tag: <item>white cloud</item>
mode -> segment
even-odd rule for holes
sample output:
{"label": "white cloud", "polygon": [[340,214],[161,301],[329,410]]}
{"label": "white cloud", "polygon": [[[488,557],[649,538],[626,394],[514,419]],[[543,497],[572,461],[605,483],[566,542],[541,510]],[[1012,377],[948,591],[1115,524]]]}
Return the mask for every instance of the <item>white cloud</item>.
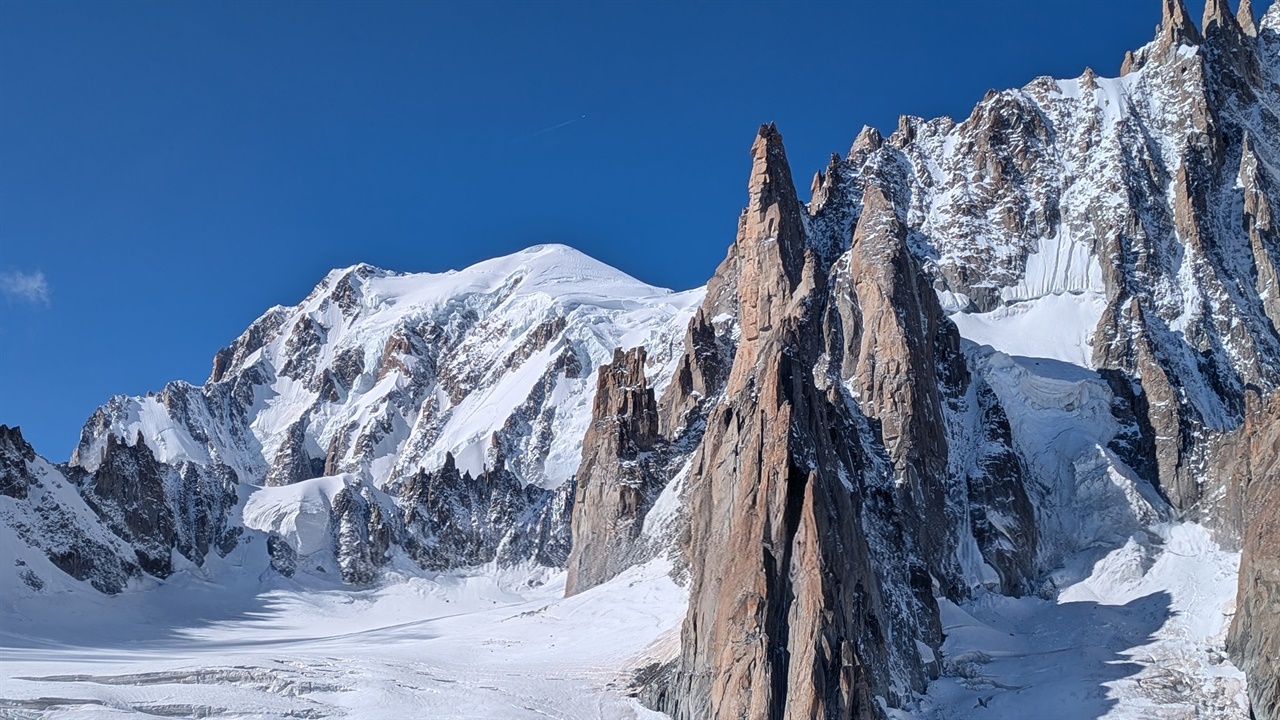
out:
{"label": "white cloud", "polygon": [[51,291],[42,270],[28,273],[16,270],[0,272],[0,291],[8,300],[28,303],[36,305],[48,305],[50,301]]}

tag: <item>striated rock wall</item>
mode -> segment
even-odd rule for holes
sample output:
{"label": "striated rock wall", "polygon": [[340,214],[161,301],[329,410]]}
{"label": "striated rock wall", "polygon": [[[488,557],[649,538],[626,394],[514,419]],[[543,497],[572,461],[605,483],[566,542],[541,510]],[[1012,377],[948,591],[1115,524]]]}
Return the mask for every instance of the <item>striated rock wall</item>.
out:
{"label": "striated rock wall", "polygon": [[612,364],[600,366],[597,388],[593,404],[593,420],[583,440],[583,461],[577,474],[572,525],[573,543],[567,566],[566,594],[571,595],[604,582],[641,559],[644,547],[638,543],[644,518],[666,482],[654,465],[657,446],[662,442],[658,432],[658,414],[655,396],[645,377],[645,350],[640,347],[626,351],[616,350]]}
{"label": "striated rock wall", "polygon": [[[650,703],[678,718],[727,717],[871,717],[881,713],[876,697],[900,704],[902,690],[921,690],[934,669],[921,659],[916,640],[936,648],[941,636],[928,568],[915,551],[917,536],[905,531],[889,464],[876,433],[840,381],[840,365],[829,357],[823,328],[831,293],[826,266],[807,239],[779,132],[771,125],[762,127],[753,147],[749,199],[731,257],[720,269],[737,276],[712,283],[736,288],[738,337],[723,389],[704,389],[717,402],[706,411],[704,429],[690,466],[688,559],[691,597],[678,659],[644,693]],[[694,368],[710,355],[692,332],[685,363]],[[724,301],[709,293],[707,304]]]}
{"label": "striated rock wall", "polygon": [[1251,392],[1247,398],[1245,423],[1224,445],[1219,465],[1231,490],[1233,504],[1240,514],[1242,552],[1236,611],[1231,627],[1228,645],[1232,659],[1249,677],[1248,689],[1254,716],[1259,720],[1280,719],[1280,393],[1273,393],[1265,399]]}
{"label": "striated rock wall", "polygon": [[99,514],[111,531],[131,544],[144,571],[157,577],[167,577],[173,570],[173,552],[179,553],[197,565],[202,565],[207,554],[213,550],[224,556],[235,546],[240,532],[230,516],[237,503],[237,478],[231,469],[221,465],[205,466],[188,463],[175,467],[158,461],[140,434],[131,446],[109,437],[96,470],[79,480],[85,501]]}

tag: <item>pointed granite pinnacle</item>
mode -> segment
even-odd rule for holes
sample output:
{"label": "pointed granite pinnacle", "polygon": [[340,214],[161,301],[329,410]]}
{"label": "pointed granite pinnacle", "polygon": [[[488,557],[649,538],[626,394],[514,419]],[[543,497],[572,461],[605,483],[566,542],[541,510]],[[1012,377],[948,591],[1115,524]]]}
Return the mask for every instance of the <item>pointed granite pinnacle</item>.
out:
{"label": "pointed granite pinnacle", "polygon": [[775,124],[771,122],[761,125],[751,149],[753,167],[750,188],[753,200],[757,205],[756,210],[761,211],[769,204],[777,201],[776,194],[795,196],[782,137]]}
{"label": "pointed granite pinnacle", "polygon": [[851,158],[856,158],[860,159],[873,152],[880,149],[883,143],[883,139],[879,131],[875,128],[865,124],[853,143],[849,154]]}
{"label": "pointed granite pinnacle", "polygon": [[1256,37],[1258,33],[1258,29],[1254,17],[1251,0],[1241,0],[1237,13],[1237,21],[1240,26],[1243,33],[1250,37]]}
{"label": "pointed granite pinnacle", "polygon": [[1227,0],[1207,0],[1204,11],[1201,25],[1203,33],[1206,37],[1221,29],[1238,36],[1241,29],[1236,17],[1231,13]]}
{"label": "pointed granite pinnacle", "polygon": [[[801,212],[781,136],[773,122],[761,126],[751,149],[753,162],[748,188],[748,205],[740,224],[738,241],[745,265],[759,260],[762,274],[776,273],[777,268],[765,256],[777,255],[790,290],[796,288],[804,261],[805,238]],[[772,292],[770,296],[783,296],[784,292]]]}
{"label": "pointed granite pinnacle", "polygon": [[758,161],[774,155],[780,154],[785,162],[785,151],[783,147],[782,137],[774,122],[761,124],[756,139],[753,145],[752,154]]}
{"label": "pointed granite pinnacle", "polygon": [[1200,36],[1182,0],[1163,0],[1162,19],[1160,29],[1162,34],[1180,41],[1184,40],[1192,44],[1199,44]]}

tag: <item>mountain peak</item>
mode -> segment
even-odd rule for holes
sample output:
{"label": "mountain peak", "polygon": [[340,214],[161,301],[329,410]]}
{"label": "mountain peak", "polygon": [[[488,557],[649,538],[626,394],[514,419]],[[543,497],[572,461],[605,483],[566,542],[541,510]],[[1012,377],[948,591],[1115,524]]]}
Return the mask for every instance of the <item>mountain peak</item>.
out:
{"label": "mountain peak", "polygon": [[1238,45],[1245,33],[1236,15],[1232,13],[1227,0],[1207,0],[1202,18],[1202,32],[1205,39],[1224,38],[1229,45]]}
{"label": "mountain peak", "polygon": [[[1185,42],[1191,44],[1199,44],[1200,36],[1182,0],[1163,0],[1162,13],[1162,19],[1160,29],[1161,36],[1178,43]],[[1218,0],[1210,0],[1209,6],[1213,5]],[[1206,13],[1210,12],[1207,5]]]}
{"label": "mountain peak", "polygon": [[1250,37],[1257,37],[1258,29],[1254,19],[1251,0],[1241,0],[1236,16],[1237,22],[1240,26],[1244,34]]}
{"label": "mountain peak", "polygon": [[1259,31],[1266,30],[1270,30],[1280,35],[1280,2],[1273,1],[1265,12],[1258,26]]}

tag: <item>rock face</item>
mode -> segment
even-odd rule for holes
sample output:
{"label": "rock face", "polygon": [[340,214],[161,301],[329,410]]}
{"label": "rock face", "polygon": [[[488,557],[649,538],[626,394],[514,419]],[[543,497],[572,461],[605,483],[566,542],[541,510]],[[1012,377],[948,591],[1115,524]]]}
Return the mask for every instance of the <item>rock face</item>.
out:
{"label": "rock face", "polygon": [[206,555],[213,549],[224,555],[235,546],[238,532],[228,517],[237,503],[237,479],[233,471],[222,465],[203,466],[188,462],[175,467],[158,462],[140,434],[130,446],[110,437],[95,471],[82,481],[85,501],[103,518],[110,530],[133,546],[142,569],[159,578],[172,573],[172,554],[175,550],[197,565],[203,564]]}
{"label": "rock face", "polygon": [[1280,718],[1280,393],[1274,393],[1265,401],[1252,392],[1246,402],[1246,422],[1227,444],[1221,461],[1237,505],[1242,511],[1242,552],[1236,613],[1232,626],[1228,645],[1232,658],[1246,673],[1249,679],[1249,694],[1255,718]]}
{"label": "rock face", "polygon": [[[686,340],[685,377],[721,378],[721,385],[674,382],[663,400],[661,427],[702,429],[688,467],[690,605],[678,659],[644,693],[650,703],[676,717],[873,717],[905,702],[939,671],[930,654],[942,641],[934,585],[955,598],[982,584],[1013,593],[1022,591],[1035,569],[1035,523],[997,398],[969,376],[956,334],[906,245],[904,226],[887,190],[892,168],[867,183],[857,209],[809,207],[810,221],[795,194],[780,135],[772,125],[762,127],[752,150],[753,170],[737,240],[710,287],[733,288],[736,307],[727,311],[725,297],[709,292]],[[719,334],[698,318],[732,317],[733,331]],[[980,418],[989,434],[973,436],[964,419]],[[997,504],[1006,521],[974,527],[996,512]]]}
{"label": "rock face", "polygon": [[[14,567],[3,569],[16,571],[18,577],[11,579],[37,590],[43,590],[58,570],[102,593],[118,593],[141,572],[135,552],[125,541],[108,531],[80,495],[75,485],[56,468],[38,456],[17,428],[0,425],[0,527],[7,531],[2,544],[6,551],[13,552],[25,546],[35,551],[14,559]],[[44,569],[39,566],[41,561],[48,565]]]}
{"label": "rock face", "polygon": [[17,502],[9,508],[8,519],[15,524],[20,540],[44,552],[50,561],[76,580],[87,580],[101,592],[116,593],[141,570],[160,579],[172,573],[174,551],[199,567],[212,551],[224,556],[236,547],[241,530],[231,517],[238,500],[236,475],[226,466],[185,463],[175,466],[158,462],[140,435],[131,446],[110,438],[93,473],[74,467],[59,471],[34,453],[17,429],[2,428],[3,464],[0,470],[5,495]]}
{"label": "rock face", "polygon": [[[650,388],[666,385],[681,350],[679,340],[703,291],[676,293],[648,286],[564,246],[541,246],[453,273],[404,275],[362,265],[331,273],[299,306],[272,308],[216,357],[206,385],[173,382],[156,395],[113,398],[88,420],[67,470],[114,534],[135,546],[143,570],[160,578],[170,573],[174,551],[200,565],[210,548],[233,542],[236,531],[268,532],[273,563],[291,573],[335,565],[346,582],[368,584],[399,552],[432,571],[489,563],[563,566],[569,554],[573,481],[582,457],[582,437],[590,422],[597,367],[606,364],[623,337],[646,343]],[[270,497],[290,498],[312,493],[329,514],[321,520],[332,540],[322,548],[274,529],[282,517],[275,511],[244,521],[231,516],[240,489],[287,487],[306,484],[307,490]]]}
{"label": "rock face", "polygon": [[552,490],[523,485],[509,470],[486,471],[473,478],[468,472],[459,472],[452,455],[447,455],[442,469],[429,473],[422,471],[388,488],[401,500],[408,537],[405,543],[410,555],[424,568],[439,570],[483,564],[495,560],[508,564],[530,559],[550,567],[562,567],[569,553],[568,485]]}
{"label": "rock face", "polygon": [[593,421],[583,440],[583,460],[576,478],[572,532],[575,539],[568,559],[566,593],[571,595],[604,582],[642,559],[644,548],[638,542],[644,519],[665,483],[654,468],[656,447],[659,442],[657,405],[653,388],[648,385],[645,374],[645,350],[641,347],[626,351],[616,350],[612,364],[601,366],[593,407]]}

